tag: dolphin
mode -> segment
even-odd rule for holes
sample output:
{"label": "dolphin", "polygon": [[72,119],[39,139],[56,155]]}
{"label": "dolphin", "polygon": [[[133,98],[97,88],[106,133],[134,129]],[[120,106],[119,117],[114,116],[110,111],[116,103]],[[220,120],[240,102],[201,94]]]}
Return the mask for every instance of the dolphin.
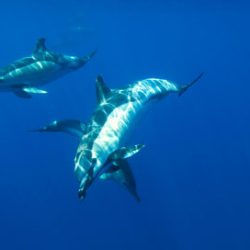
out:
{"label": "dolphin", "polygon": [[38,39],[34,50],[31,56],[25,57],[18,60],[7,66],[0,68],[0,91],[10,91],[19,97],[26,98],[30,98],[34,94],[46,94],[47,91],[37,88],[37,86],[43,85],[57,79],[66,74],[76,70],[80,68],[88,62],[94,55],[96,51],[94,51],[83,57],[72,56],[56,53],[49,50],[46,47],[44,38]]}
{"label": "dolphin", "polygon": [[137,201],[141,201],[136,189],[136,182],[128,162],[128,158],[138,153],[144,147],[143,143],[130,146],[122,146],[126,133],[129,129],[131,124],[138,114],[145,106],[148,103],[155,99],[161,99],[171,93],[176,93],[181,95],[201,78],[201,74],[187,85],[178,85],[167,80],[161,79],[151,78],[138,81],[131,84],[126,88],[118,89],[110,89],[105,83],[102,77],[98,76],[96,82],[97,106],[89,121],[85,124],[77,120],[69,120],[55,121],[46,126],[35,130],[41,132],[64,132],[73,135],[79,139],[79,145],[74,160],[75,165],[74,172],[78,180],[79,184],[78,194],[79,198],[85,198],[87,190],[97,178],[104,180],[112,179],[123,186],[134,196]]}

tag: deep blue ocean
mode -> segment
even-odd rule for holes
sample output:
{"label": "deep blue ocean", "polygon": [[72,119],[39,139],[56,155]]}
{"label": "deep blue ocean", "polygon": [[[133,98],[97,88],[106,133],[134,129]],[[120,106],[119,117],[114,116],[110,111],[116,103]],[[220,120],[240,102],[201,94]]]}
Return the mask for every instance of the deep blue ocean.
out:
{"label": "deep blue ocean", "polygon": [[[205,1],[112,0],[72,1],[45,0],[1,1],[1,29],[0,66],[4,66],[19,58],[32,54],[37,38],[46,37],[47,48],[62,53],[81,56],[96,50],[96,56],[83,68],[43,87],[48,91],[48,95],[37,95],[28,100],[19,98],[11,93],[1,93],[0,154],[0,250],[69,250],[100,250],[139,250],[250,250],[250,244],[250,70],[250,4],[242,1]],[[95,77],[100,73],[111,88],[121,88],[135,81],[151,77],[167,79],[180,84],[188,83],[201,72],[205,72],[201,80],[180,97],[173,94],[154,104],[144,112],[134,127],[129,138],[130,146],[142,142],[147,146],[129,160],[137,182],[137,189],[142,201],[138,204],[127,191],[111,181],[106,182],[96,181],[89,190],[85,200],[79,200],[77,196],[78,184],[73,172],[74,158],[78,143],[75,138],[62,134],[50,134],[29,133],[30,129],[38,128],[56,119],[72,118],[87,121],[96,107]]]}

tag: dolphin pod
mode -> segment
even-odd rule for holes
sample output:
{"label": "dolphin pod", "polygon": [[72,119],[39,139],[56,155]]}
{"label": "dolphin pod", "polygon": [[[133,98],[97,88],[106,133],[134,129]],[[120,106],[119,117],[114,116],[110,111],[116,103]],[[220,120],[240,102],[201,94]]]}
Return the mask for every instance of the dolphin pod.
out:
{"label": "dolphin pod", "polygon": [[32,97],[32,94],[45,94],[48,92],[36,87],[46,84],[82,67],[95,55],[95,50],[87,55],[82,57],[72,56],[56,53],[49,50],[46,47],[44,38],[38,39],[34,50],[31,56],[25,57],[18,60],[4,67],[0,68],[0,91],[9,92],[13,92],[16,96],[24,98],[28,98]]}
{"label": "dolphin pod", "polygon": [[83,123],[77,120],[70,120],[54,121],[48,125],[35,130],[39,132],[65,132],[78,138],[79,143],[74,160],[74,172],[79,184],[78,194],[79,198],[85,198],[88,189],[96,179],[107,180],[111,179],[124,186],[137,201],[141,201],[136,189],[136,182],[131,168],[127,159],[138,153],[145,146],[142,144],[127,146],[122,145],[127,132],[132,123],[138,114],[148,102],[149,103],[154,99],[161,99],[171,93],[175,93],[181,95],[201,78],[201,74],[187,85],[179,85],[164,79],[151,78],[138,81],[131,84],[126,88],[116,89],[110,89],[106,84],[101,76],[97,76],[96,83],[97,106],[90,119],[87,123]]}
{"label": "dolphin pod", "polygon": [[[78,120],[70,120],[54,121],[48,125],[38,129],[32,130],[39,132],[62,132],[67,133],[76,137],[79,143],[74,160],[74,172],[79,184],[78,193],[79,198],[85,198],[87,191],[94,181],[98,179],[105,181],[111,179],[123,186],[137,201],[140,201],[136,186],[136,181],[132,169],[129,164],[128,159],[142,150],[144,145],[140,144],[124,146],[124,142],[127,132],[135,119],[146,104],[150,103],[155,99],[161,99],[171,93],[175,93],[181,95],[201,78],[203,74],[201,74],[188,84],[183,85],[179,85],[164,79],[151,78],[140,80],[128,85],[126,88],[116,89],[110,89],[101,76],[97,76],[96,83],[97,107],[87,123],[83,123]],[[82,67],[95,55],[94,51],[83,57],[65,55],[50,51],[46,47],[44,38],[38,39],[34,50],[31,56],[22,58],[5,67],[0,68],[0,91],[7,91],[12,92],[17,96],[23,98],[31,98],[33,94],[46,94],[46,91],[37,87],[46,84]]]}

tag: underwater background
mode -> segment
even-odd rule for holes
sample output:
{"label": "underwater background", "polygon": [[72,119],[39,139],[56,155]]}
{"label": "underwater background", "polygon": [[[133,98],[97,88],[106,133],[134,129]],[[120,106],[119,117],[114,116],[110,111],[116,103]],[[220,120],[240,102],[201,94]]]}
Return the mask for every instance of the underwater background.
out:
{"label": "underwater background", "polygon": [[[4,66],[21,57],[31,54],[38,37],[47,38],[47,47],[58,52],[80,56],[96,49],[98,53],[85,67],[45,86],[49,93],[45,95],[38,95],[29,100],[21,99],[10,93],[1,93],[0,102],[0,142],[1,146],[0,179],[0,250],[23,249],[27,250],[74,249],[94,250],[99,249],[119,250],[150,249],[167,250],[250,249],[250,104],[249,100],[250,82],[249,68],[250,64],[250,5],[243,1],[189,1],[125,0],[51,1],[14,0],[1,2],[1,29],[0,66]],[[95,79],[98,74],[102,74],[109,87],[120,88],[135,81],[151,77],[167,79],[181,84],[188,83],[201,72],[205,73],[201,80],[182,96],[172,95],[156,103],[143,114],[134,128],[129,139],[129,145],[145,142],[146,146],[140,153],[129,160],[137,182],[138,193],[143,201],[137,203],[129,193],[113,182],[94,182],[85,200],[79,200],[77,196],[78,184],[73,172],[73,161],[78,142],[75,138],[61,134],[43,134],[29,133],[30,129],[38,128],[55,119],[73,118],[87,122],[96,105]]]}

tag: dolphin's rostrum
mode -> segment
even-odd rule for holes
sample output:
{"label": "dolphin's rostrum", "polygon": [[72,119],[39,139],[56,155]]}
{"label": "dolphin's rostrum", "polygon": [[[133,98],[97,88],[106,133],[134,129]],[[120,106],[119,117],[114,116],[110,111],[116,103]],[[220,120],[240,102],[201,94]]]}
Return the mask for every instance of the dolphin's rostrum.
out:
{"label": "dolphin's rostrum", "polygon": [[84,65],[94,56],[95,52],[93,52],[83,57],[71,56],[66,55],[53,52],[47,49],[45,45],[45,39],[43,38],[38,39],[34,50],[31,56],[25,57],[20,59],[5,67],[0,68],[0,91],[9,91],[15,94],[20,97],[26,98],[30,98],[32,94],[46,94],[47,91],[37,88],[37,86],[43,85],[57,79],[66,74],[76,70],[80,68]]}
{"label": "dolphin's rostrum", "polygon": [[112,179],[123,185],[139,202],[140,199],[136,190],[136,182],[127,159],[140,151],[144,145],[140,144],[126,147],[122,147],[123,140],[134,119],[147,103],[154,99],[161,98],[170,93],[176,93],[180,95],[201,78],[201,74],[189,84],[180,86],[167,80],[152,78],[138,81],[130,85],[126,88],[120,89],[110,89],[104,82],[101,76],[97,77],[96,83],[97,99],[97,107],[88,123],[84,124],[78,121],[74,120],[55,121],[49,125],[37,130],[41,132],[45,131],[49,131],[53,132],[58,131],[68,133],[78,137],[80,142],[77,151],[74,161],[75,165],[74,172],[80,184],[78,194],[80,198],[85,198],[87,190],[96,178],[104,180]]}

